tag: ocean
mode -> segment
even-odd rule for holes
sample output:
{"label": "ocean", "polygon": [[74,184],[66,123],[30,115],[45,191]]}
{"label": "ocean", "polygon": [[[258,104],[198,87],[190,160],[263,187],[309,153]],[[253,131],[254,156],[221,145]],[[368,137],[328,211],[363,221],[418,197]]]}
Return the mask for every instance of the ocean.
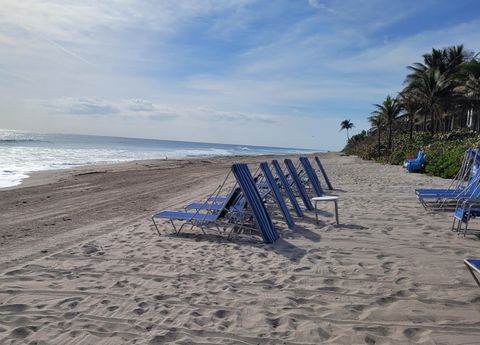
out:
{"label": "ocean", "polygon": [[31,172],[48,170],[72,168],[80,166],[104,163],[113,163],[147,159],[155,159],[249,155],[310,153],[318,150],[240,145],[221,144],[160,140],[87,135],[57,134],[45,134],[14,130],[0,129],[0,188],[10,187],[20,184],[22,180],[28,177]]}

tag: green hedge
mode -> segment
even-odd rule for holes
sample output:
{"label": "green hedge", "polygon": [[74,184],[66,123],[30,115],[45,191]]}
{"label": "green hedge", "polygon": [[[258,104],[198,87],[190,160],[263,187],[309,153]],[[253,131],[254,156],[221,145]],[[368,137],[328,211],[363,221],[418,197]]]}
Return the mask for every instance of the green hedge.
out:
{"label": "green hedge", "polygon": [[[378,157],[378,140],[377,133],[373,132],[363,132],[359,135],[352,137],[345,148],[343,152],[347,154],[353,154],[365,159],[372,159],[379,162],[397,165],[402,164],[408,155],[412,155],[416,156],[420,148],[424,147],[426,154],[426,163],[424,171],[427,175],[437,176],[445,178],[452,178],[457,174],[465,151],[468,147],[479,147],[480,141],[480,136],[472,131],[460,130],[446,133],[441,133],[433,135],[423,132],[416,132],[411,140],[407,133],[400,133],[394,136],[393,141],[393,149],[389,152],[383,144],[381,147],[381,153]],[[381,138],[382,144],[386,142],[385,133]]]}

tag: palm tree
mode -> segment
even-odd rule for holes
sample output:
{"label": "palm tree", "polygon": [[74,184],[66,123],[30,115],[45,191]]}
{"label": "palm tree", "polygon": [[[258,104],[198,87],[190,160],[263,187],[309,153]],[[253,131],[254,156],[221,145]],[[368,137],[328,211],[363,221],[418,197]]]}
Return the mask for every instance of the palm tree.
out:
{"label": "palm tree", "polygon": [[458,72],[463,64],[471,60],[473,56],[473,53],[465,50],[463,45],[459,45],[453,46],[447,48],[439,49],[432,48],[432,52],[423,55],[423,63],[417,62],[407,67],[411,72],[407,77],[406,82],[410,82],[416,79],[428,70],[437,70],[446,77],[449,77]]}
{"label": "palm tree", "polygon": [[340,131],[346,129],[347,133],[347,141],[349,141],[350,140],[349,135],[349,130],[355,127],[353,123],[349,120],[344,120],[341,122],[341,126]]}
{"label": "palm tree", "polygon": [[401,105],[397,99],[398,98],[392,98],[389,94],[382,104],[373,104],[377,109],[371,114],[382,116],[387,124],[389,129],[388,142],[388,149],[391,150],[392,148],[392,126],[394,121],[398,116],[402,110]]}
{"label": "palm tree", "polygon": [[413,130],[416,117],[417,117],[422,109],[422,105],[419,101],[418,96],[414,90],[410,90],[406,87],[399,95],[399,101],[403,110],[408,118],[409,130],[409,137],[411,141],[413,138]]}
{"label": "palm tree", "polygon": [[380,157],[381,153],[381,128],[383,127],[384,123],[384,117],[380,115],[376,114],[372,115],[368,119],[371,124],[373,129],[377,131],[378,142],[377,149],[378,157]]}
{"label": "palm tree", "polygon": [[453,127],[455,116],[459,114],[459,95],[452,91],[461,85],[461,78],[458,77],[462,72],[463,66],[473,59],[474,56],[472,52],[465,50],[463,44],[441,49],[437,49],[433,48],[431,53],[423,54],[423,62],[417,62],[407,67],[412,72],[407,77],[405,81],[409,90],[418,89],[414,92],[421,95],[424,109],[424,131],[426,130],[427,122],[427,116],[430,115],[430,130],[433,134],[443,122],[445,124],[450,120]]}
{"label": "palm tree", "polygon": [[417,79],[412,82],[409,86],[410,91],[415,91],[419,101],[422,105],[424,112],[424,130],[426,130],[426,119],[428,113],[430,116],[430,130],[432,134],[435,132],[440,115],[444,112],[452,96],[453,87],[452,80],[441,74],[440,70],[436,69],[429,69],[419,74]]}

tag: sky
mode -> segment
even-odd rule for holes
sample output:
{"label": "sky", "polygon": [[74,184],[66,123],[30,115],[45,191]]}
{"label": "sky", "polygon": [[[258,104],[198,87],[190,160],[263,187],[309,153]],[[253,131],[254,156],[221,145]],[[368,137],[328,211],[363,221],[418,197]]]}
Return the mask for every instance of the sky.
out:
{"label": "sky", "polygon": [[421,60],[421,55],[437,48],[460,44],[475,52],[480,52],[480,5],[477,0],[438,1],[430,0],[330,0],[84,0],[3,0],[0,11],[0,128],[45,132],[91,134],[175,140],[339,150],[346,143],[346,133],[339,131],[341,120],[350,119],[355,125],[351,135],[368,128],[367,118],[373,110],[372,104],[382,102],[388,93],[394,96],[401,89],[409,64]]}

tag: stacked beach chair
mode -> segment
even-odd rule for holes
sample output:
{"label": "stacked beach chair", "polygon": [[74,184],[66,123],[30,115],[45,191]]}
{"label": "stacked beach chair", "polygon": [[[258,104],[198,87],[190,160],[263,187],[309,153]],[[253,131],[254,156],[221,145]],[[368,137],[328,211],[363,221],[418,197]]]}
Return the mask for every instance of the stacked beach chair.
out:
{"label": "stacked beach chair", "polygon": [[[205,234],[210,230],[214,230],[220,235],[226,235],[228,239],[233,233],[259,234],[265,243],[273,243],[280,237],[277,229],[272,220],[271,212],[278,212],[289,229],[295,229],[295,220],[291,212],[292,210],[299,219],[305,215],[299,203],[301,199],[306,211],[316,210],[312,203],[317,203],[314,198],[326,197],[323,190],[317,173],[307,157],[301,157],[296,167],[290,158],[284,160],[285,170],[277,160],[270,162],[262,162],[253,175],[246,163],[233,164],[224,181],[202,202],[194,202],[186,205],[182,211],[162,211],[153,215],[152,219],[159,236],[162,220],[172,226],[174,233],[178,236],[186,227],[191,229],[198,228]],[[329,189],[333,188],[319,158],[315,156],[315,162]],[[227,181],[233,176],[234,181],[233,186],[228,187]],[[338,224],[338,211],[336,219]]]}

